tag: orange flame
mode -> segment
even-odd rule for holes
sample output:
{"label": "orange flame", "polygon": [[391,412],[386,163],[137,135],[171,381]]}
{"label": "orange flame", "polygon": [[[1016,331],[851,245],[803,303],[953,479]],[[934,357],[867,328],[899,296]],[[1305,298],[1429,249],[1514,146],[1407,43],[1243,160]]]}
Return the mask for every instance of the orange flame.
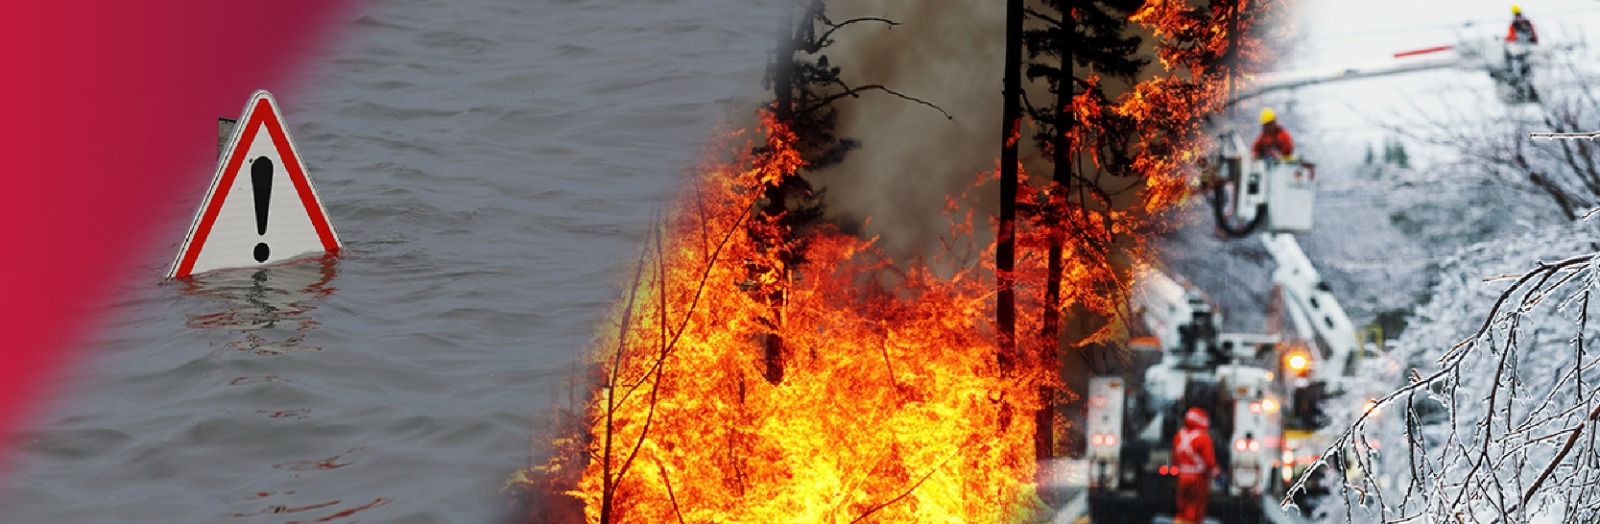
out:
{"label": "orange flame", "polygon": [[[598,345],[603,378],[588,411],[589,460],[572,495],[582,499],[588,522],[1003,522],[1032,493],[1024,488],[1035,467],[1030,447],[1038,378],[1000,377],[990,319],[993,285],[972,269],[941,279],[921,264],[899,271],[868,241],[826,230],[817,234],[787,287],[782,326],[761,321],[768,309],[746,267],[776,267],[776,257],[753,241],[749,226],[760,187],[792,174],[801,165],[791,132],[769,117],[764,122],[766,146],[734,163],[708,166],[641,256],[637,279]],[[763,379],[759,338],[772,331],[783,337],[789,365],[784,381],[775,386]]]}

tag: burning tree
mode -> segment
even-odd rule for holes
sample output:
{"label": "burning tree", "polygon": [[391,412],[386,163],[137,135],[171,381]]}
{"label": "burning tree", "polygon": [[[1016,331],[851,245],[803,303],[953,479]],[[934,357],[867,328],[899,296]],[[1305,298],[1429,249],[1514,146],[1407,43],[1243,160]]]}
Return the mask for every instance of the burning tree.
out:
{"label": "burning tree", "polygon": [[[785,32],[779,37],[764,81],[775,97],[767,109],[776,122],[786,127],[797,138],[793,146],[803,161],[788,172],[779,173],[764,187],[760,217],[751,223],[753,234],[769,249],[775,251],[777,267],[752,266],[751,287],[759,288],[772,311],[764,320],[775,327],[783,322],[784,289],[791,269],[804,261],[809,236],[807,230],[823,216],[822,195],[804,177],[801,169],[822,169],[839,163],[847,152],[859,146],[855,140],[837,136],[838,111],[832,104],[840,99],[859,97],[863,92],[879,91],[947,113],[931,103],[904,94],[880,84],[853,86],[842,80],[839,67],[831,65],[825,51],[833,42],[832,35],[845,27],[863,23],[896,26],[896,22],[882,17],[860,17],[834,21],[826,15],[826,5],[820,0],[801,0],[787,6]],[[774,384],[782,382],[785,356],[782,338],[773,332],[762,337],[768,381]]]}
{"label": "burning tree", "polygon": [[1246,73],[1256,72],[1267,66],[1273,58],[1270,47],[1265,44],[1269,37],[1268,30],[1276,25],[1286,4],[1285,0],[1211,0],[1202,8],[1183,0],[1148,0],[1132,18],[1153,31],[1158,38],[1157,49],[1158,58],[1167,69],[1186,73],[1167,82],[1167,88],[1178,88],[1192,103],[1184,106],[1200,108],[1208,115],[1225,108],[1242,86]]}
{"label": "burning tree", "polygon": [[[1019,269],[1018,274],[1043,283],[1039,330],[1031,348],[1055,370],[1064,314],[1081,326],[1067,344],[1080,347],[1110,343],[1124,335],[1130,267],[1155,259],[1145,240],[1171,227],[1173,211],[1184,201],[1206,155],[1202,127],[1206,118],[1224,108],[1242,73],[1260,70],[1268,59],[1264,44],[1266,19],[1281,9],[1281,2],[1216,1],[1202,8],[1183,1],[1106,0],[1088,3],[1049,1],[1027,12],[1039,23],[1022,38],[1032,59],[1027,76],[1044,82],[1053,99],[1047,106],[1028,106],[1037,127],[1036,142],[1050,162],[1051,178],[1041,184],[1020,186],[1023,221],[1017,236],[1025,258],[1043,259],[1044,267]],[[1037,413],[1036,453],[1042,458],[1053,452],[1054,410],[1048,407]],[[1153,34],[1160,71],[1146,71],[1151,57],[1139,54],[1140,39],[1130,34],[1133,22]],[[1039,393],[1049,402],[1057,396],[1054,388]]]}
{"label": "burning tree", "polygon": [[[775,327],[761,321],[769,305],[733,284],[748,279],[747,260],[768,261],[779,254],[765,248],[748,227],[766,183],[801,164],[794,134],[770,117],[764,122],[765,145],[731,163],[708,165],[641,256],[632,285],[610,328],[602,333],[600,387],[586,414],[591,440],[583,451],[590,457],[572,494],[581,499],[589,522],[820,522],[997,521],[1027,505],[1028,493],[1017,480],[1031,476],[1033,461],[1023,450],[1032,429],[1020,424],[996,435],[1003,405],[1027,404],[1033,385],[1002,379],[992,365],[996,349],[982,316],[989,293],[973,267],[945,280],[923,267],[897,270],[865,240],[819,228],[812,237],[802,275],[788,288],[785,322],[775,330],[795,351],[782,385],[766,382],[763,361],[743,349]],[[861,286],[867,282],[893,282],[892,287]],[[577,468],[582,460],[560,463]]]}
{"label": "burning tree", "polygon": [[[1031,79],[1043,78],[1055,99],[1049,108],[1029,107],[1029,113],[1037,125],[1036,142],[1052,161],[1052,178],[1035,198],[1024,196],[1029,235],[1046,249],[1046,270],[1038,348],[1047,368],[1057,368],[1061,331],[1063,275],[1069,262],[1075,275],[1088,276],[1087,280],[1067,287],[1080,292],[1069,302],[1080,305],[1094,304],[1079,313],[1110,317],[1119,309],[1125,295],[1111,264],[1113,235],[1108,212],[1117,206],[1111,198],[1136,187],[1137,183],[1108,188],[1101,175],[1109,173],[1125,180],[1130,174],[1127,153],[1135,136],[1127,132],[1130,121],[1112,111],[1114,103],[1101,84],[1102,74],[1129,82],[1150,60],[1136,55],[1140,38],[1127,35],[1129,16],[1143,0],[1119,0],[1083,5],[1056,0],[1043,2],[1042,10],[1028,12],[1044,26],[1023,34],[1030,59],[1048,58],[1053,60],[1031,62],[1026,70]],[[1035,453],[1041,459],[1054,455],[1054,387],[1039,392],[1045,405],[1036,413]],[[1108,338],[1103,335],[1086,337],[1080,343]]]}

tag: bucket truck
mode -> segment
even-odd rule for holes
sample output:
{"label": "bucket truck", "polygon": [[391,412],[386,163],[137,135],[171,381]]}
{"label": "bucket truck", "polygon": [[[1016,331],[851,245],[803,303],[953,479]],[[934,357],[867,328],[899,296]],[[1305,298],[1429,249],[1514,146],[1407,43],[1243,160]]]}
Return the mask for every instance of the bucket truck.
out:
{"label": "bucket truck", "polygon": [[[1150,522],[1158,514],[1173,514],[1176,472],[1171,456],[1172,440],[1188,407],[1201,407],[1212,416],[1215,454],[1224,473],[1222,485],[1213,487],[1209,513],[1234,520],[1279,521],[1295,519],[1277,509],[1285,488],[1322,447],[1316,440],[1322,402],[1347,394],[1360,397],[1365,386],[1359,380],[1364,340],[1293,235],[1309,232],[1314,224],[1316,165],[1304,162],[1253,159],[1241,136],[1224,131],[1212,167],[1211,194],[1218,228],[1236,239],[1255,235],[1278,264],[1272,276],[1298,337],[1286,339],[1277,334],[1219,333],[1220,315],[1200,291],[1159,270],[1148,269],[1136,276],[1134,333],[1127,349],[1137,368],[1123,375],[1091,377],[1086,416],[1088,496],[1092,522]],[[1454,67],[1483,68],[1504,85],[1512,80],[1505,56],[1536,64],[1539,57],[1532,49],[1508,49],[1484,43],[1446,46],[1395,55],[1406,60],[1374,65],[1258,76],[1254,90],[1237,95],[1232,104],[1274,91],[1324,83]]]}
{"label": "bucket truck", "polygon": [[1157,514],[1173,514],[1177,472],[1171,445],[1187,408],[1199,407],[1211,415],[1215,456],[1224,475],[1213,491],[1210,505],[1216,513],[1263,521],[1266,503],[1281,496],[1285,487],[1280,470],[1283,427],[1281,412],[1285,397],[1275,375],[1278,336],[1219,332],[1220,316],[1202,293],[1155,269],[1145,269],[1136,277],[1135,306],[1141,332],[1130,344],[1135,359],[1152,364],[1130,375],[1091,377],[1087,412],[1089,504],[1092,522],[1150,522]]}

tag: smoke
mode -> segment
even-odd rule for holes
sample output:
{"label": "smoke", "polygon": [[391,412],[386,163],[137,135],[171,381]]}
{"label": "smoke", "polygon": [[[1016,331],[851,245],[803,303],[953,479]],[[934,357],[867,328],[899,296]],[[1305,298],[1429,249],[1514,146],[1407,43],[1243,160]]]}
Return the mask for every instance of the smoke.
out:
{"label": "smoke", "polygon": [[[843,164],[808,175],[816,184],[826,188],[829,218],[845,224],[864,225],[861,234],[880,237],[880,245],[897,259],[936,253],[949,222],[942,212],[947,196],[966,193],[981,217],[998,213],[998,191],[992,183],[980,190],[972,190],[977,174],[994,170],[999,153],[1005,5],[989,0],[869,0],[829,4],[829,16],[836,22],[858,17],[883,17],[902,24],[891,28],[875,23],[857,23],[834,33],[835,44],[824,51],[851,86],[879,84],[940,106],[954,117],[952,121],[936,110],[880,92],[870,92],[840,102],[839,135],[860,141],[862,147],[846,156]],[[982,222],[974,224],[981,235],[990,229]],[[978,243],[986,246],[991,232]]]}

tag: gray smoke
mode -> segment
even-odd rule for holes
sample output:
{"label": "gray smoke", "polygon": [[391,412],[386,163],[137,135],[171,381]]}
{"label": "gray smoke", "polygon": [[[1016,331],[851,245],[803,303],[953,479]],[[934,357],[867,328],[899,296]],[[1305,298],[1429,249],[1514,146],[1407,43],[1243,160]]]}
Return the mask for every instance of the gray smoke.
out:
{"label": "gray smoke", "polygon": [[[850,85],[879,84],[941,106],[955,118],[950,121],[936,110],[880,92],[868,92],[840,103],[840,136],[858,139],[863,147],[850,153],[842,164],[810,175],[814,183],[827,188],[827,205],[832,220],[858,225],[870,218],[861,234],[881,237],[881,245],[898,260],[935,253],[949,223],[942,211],[947,196],[968,193],[968,204],[978,209],[975,226],[980,233],[991,229],[984,217],[995,214],[998,203],[996,184],[990,183],[982,191],[968,191],[978,174],[994,170],[999,153],[1004,21],[1003,3],[977,0],[869,0],[829,3],[829,16],[837,22],[856,17],[883,17],[902,23],[892,29],[876,23],[854,24],[835,33],[836,43],[825,51]],[[986,246],[992,232],[978,240]]]}

